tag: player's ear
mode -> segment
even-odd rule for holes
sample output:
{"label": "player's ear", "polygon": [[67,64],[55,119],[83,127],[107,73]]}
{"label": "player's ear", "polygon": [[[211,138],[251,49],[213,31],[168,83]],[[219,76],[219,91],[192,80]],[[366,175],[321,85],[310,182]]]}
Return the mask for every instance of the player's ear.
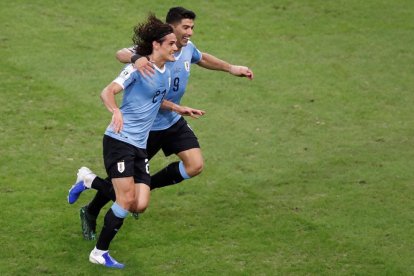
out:
{"label": "player's ear", "polygon": [[153,41],[152,44],[154,50],[158,50],[161,44],[159,42],[155,41]]}

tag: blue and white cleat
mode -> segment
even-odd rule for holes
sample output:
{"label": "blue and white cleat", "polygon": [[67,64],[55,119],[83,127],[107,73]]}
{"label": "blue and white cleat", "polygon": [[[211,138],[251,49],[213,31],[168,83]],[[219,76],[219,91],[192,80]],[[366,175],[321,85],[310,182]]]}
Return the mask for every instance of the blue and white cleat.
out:
{"label": "blue and white cleat", "polygon": [[93,174],[91,170],[85,167],[82,167],[78,170],[76,183],[69,189],[69,192],[67,197],[69,205],[70,204],[72,204],[76,202],[82,192],[90,188],[85,185],[85,179],[89,174]]}
{"label": "blue and white cleat", "polygon": [[90,253],[89,260],[90,262],[96,264],[100,264],[106,266],[106,267],[115,268],[121,269],[125,267],[125,265],[116,261],[115,259],[110,256],[108,251],[107,251],[101,255],[100,254],[96,254],[93,249],[93,251]]}

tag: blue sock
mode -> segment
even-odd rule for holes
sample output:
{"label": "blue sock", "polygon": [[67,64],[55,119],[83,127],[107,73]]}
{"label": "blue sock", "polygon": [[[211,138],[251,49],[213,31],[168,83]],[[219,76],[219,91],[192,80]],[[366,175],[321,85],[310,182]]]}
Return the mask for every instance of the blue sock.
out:
{"label": "blue sock", "polygon": [[109,245],[122,226],[123,224],[124,218],[128,215],[128,211],[124,209],[116,203],[114,203],[105,216],[103,226],[96,245],[97,249],[105,251],[109,249]]}
{"label": "blue sock", "polygon": [[180,161],[179,164],[179,170],[181,175],[184,179],[188,179],[191,178],[187,173],[185,170],[185,169],[184,165],[182,161]]}
{"label": "blue sock", "polygon": [[111,208],[115,216],[119,218],[126,218],[129,212],[129,211],[124,209],[119,205],[115,202],[114,202]]}

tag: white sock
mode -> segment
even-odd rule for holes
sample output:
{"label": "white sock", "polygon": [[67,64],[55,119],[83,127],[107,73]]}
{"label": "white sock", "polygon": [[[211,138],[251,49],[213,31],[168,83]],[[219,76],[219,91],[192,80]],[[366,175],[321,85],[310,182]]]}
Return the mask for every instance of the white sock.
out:
{"label": "white sock", "polygon": [[83,178],[84,184],[85,186],[90,189],[91,187],[91,185],[93,181],[96,177],[97,176],[93,173],[88,173],[90,174],[85,175],[84,180]]}
{"label": "white sock", "polygon": [[101,256],[105,253],[109,251],[108,250],[104,251],[106,250],[100,250],[96,248],[96,245],[92,251],[92,254],[96,256]]}

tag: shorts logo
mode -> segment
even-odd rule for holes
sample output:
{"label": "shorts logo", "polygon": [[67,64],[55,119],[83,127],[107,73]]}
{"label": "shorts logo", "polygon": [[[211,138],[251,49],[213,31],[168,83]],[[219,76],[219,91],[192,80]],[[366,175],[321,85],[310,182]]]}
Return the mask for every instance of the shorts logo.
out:
{"label": "shorts logo", "polygon": [[125,165],[124,161],[119,162],[117,164],[117,168],[120,173],[123,173],[125,169]]}
{"label": "shorts logo", "polygon": [[187,61],[185,61],[184,64],[186,71],[189,72],[190,70],[190,63]]}

